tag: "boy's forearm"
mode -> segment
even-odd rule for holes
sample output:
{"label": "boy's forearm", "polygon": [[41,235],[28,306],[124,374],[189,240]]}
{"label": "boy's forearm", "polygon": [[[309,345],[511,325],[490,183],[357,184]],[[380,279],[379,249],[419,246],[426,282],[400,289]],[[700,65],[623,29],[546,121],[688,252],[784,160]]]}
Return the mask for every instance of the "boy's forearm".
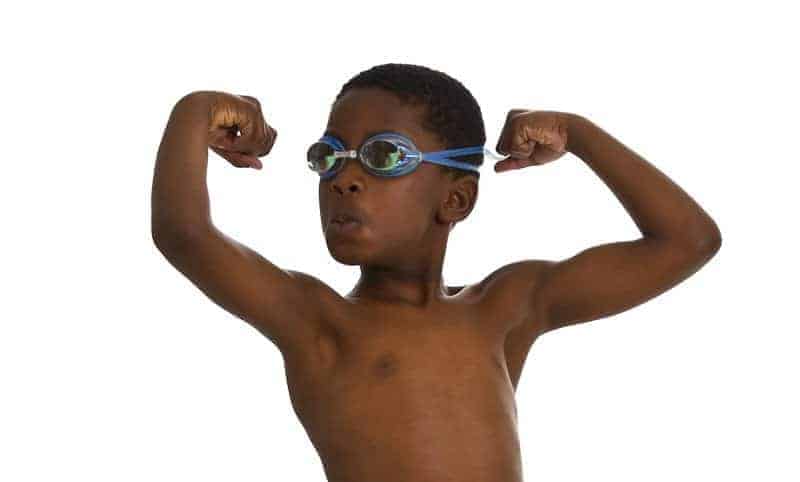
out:
{"label": "boy's forearm", "polygon": [[178,101],[172,111],[163,135],[158,151],[153,180],[151,203],[151,226],[154,237],[168,238],[172,236],[180,236],[208,229],[211,223],[207,182],[209,105],[209,96],[202,93],[192,93]]}
{"label": "boy's forearm", "polygon": [[567,149],[585,162],[605,183],[614,193],[631,216],[644,236],[688,243],[691,247],[701,249],[715,249],[721,240],[719,229],[711,217],[682,189],[654,166],[587,119],[574,115],[570,120]]}

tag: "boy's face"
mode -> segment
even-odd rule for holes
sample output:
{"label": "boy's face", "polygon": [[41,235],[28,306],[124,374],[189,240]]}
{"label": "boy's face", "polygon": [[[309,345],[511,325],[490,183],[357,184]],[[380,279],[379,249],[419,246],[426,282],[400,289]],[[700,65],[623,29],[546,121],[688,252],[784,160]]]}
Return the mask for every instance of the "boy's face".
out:
{"label": "boy's face", "polygon": [[[431,248],[431,228],[438,222],[437,213],[446,193],[448,177],[434,164],[423,162],[412,173],[392,178],[374,176],[366,171],[357,159],[348,159],[336,176],[319,182],[319,199],[321,220],[327,246],[333,258],[344,264],[355,265],[368,264],[390,266],[402,265],[404,261],[426,256],[425,251]],[[406,135],[423,152],[443,150],[444,146],[436,137],[421,126],[424,106],[411,106],[389,91],[376,88],[356,88],[345,93],[334,106],[329,117],[326,133],[341,139],[347,150],[359,148],[365,140],[377,133],[391,131]],[[348,213],[359,219],[358,223],[342,226],[332,222],[339,213]]]}

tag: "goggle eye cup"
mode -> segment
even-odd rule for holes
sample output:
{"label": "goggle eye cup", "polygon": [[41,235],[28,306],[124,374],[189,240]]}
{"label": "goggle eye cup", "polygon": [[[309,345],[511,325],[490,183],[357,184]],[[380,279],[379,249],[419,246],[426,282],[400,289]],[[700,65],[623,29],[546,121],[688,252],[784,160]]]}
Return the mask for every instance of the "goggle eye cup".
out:
{"label": "goggle eye cup", "polygon": [[335,155],[335,148],[326,142],[318,141],[310,146],[307,152],[307,164],[310,169],[316,172],[323,173],[331,169],[335,163],[337,159]]}
{"label": "goggle eye cup", "polygon": [[405,159],[407,150],[401,144],[384,139],[379,139],[366,143],[362,148],[361,154],[369,168],[382,171],[391,170],[397,168]]}

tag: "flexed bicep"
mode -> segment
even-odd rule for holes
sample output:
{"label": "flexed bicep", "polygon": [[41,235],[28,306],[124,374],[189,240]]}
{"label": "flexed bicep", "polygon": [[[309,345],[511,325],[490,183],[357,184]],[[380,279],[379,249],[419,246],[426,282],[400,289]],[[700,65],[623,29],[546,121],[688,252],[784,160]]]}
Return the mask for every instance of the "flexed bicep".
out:
{"label": "flexed bicep", "polygon": [[636,240],[611,243],[591,247],[565,260],[550,263],[543,269],[534,294],[534,302],[543,314],[545,330],[550,330],[569,325],[606,317],[632,308],[668,290],[698,271],[713,255],[713,251],[687,246],[683,244],[655,238],[642,238]]}

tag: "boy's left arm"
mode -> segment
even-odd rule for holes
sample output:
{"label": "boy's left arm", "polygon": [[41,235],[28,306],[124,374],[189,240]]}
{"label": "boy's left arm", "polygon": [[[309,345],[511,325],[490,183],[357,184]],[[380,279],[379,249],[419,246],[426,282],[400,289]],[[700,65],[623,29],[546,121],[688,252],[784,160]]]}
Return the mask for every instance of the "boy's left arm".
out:
{"label": "boy's left arm", "polygon": [[714,256],[721,244],[721,234],[715,222],[689,195],[654,166],[587,119],[573,114],[515,109],[510,111],[497,146],[497,152],[511,156],[494,165],[498,172],[551,162],[569,151],[585,162],[613,192],[633,219],[643,236],[639,239],[594,246],[562,261],[530,260],[512,264],[495,271],[485,282],[500,274],[528,304],[529,315],[521,328],[534,336],[553,329],[605,317],[630,309],[662,293],[692,275]]}

